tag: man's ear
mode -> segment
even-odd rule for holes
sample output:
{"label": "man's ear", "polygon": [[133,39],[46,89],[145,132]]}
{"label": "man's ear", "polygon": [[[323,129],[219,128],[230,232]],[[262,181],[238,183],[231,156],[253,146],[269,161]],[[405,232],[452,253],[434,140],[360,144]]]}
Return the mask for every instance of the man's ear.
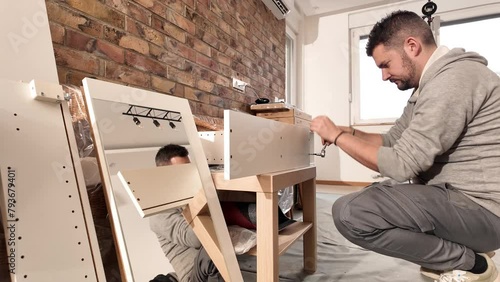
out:
{"label": "man's ear", "polygon": [[422,45],[420,41],[417,38],[413,37],[409,37],[405,39],[404,44],[404,49],[408,56],[412,57],[417,57],[422,51]]}

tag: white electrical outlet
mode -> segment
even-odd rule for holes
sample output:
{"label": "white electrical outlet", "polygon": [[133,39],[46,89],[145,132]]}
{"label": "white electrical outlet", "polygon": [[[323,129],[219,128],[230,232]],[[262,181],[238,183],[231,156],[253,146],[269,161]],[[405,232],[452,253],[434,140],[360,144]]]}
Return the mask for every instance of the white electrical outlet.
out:
{"label": "white electrical outlet", "polygon": [[233,79],[232,85],[233,87],[234,88],[240,91],[244,92],[245,90],[245,88],[248,83],[245,82],[237,79],[233,77],[232,79]]}

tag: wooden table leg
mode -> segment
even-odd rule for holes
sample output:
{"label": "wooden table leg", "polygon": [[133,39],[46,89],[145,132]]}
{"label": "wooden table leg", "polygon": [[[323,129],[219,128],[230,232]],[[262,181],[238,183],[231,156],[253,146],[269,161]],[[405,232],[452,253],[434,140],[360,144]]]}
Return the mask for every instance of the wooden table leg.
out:
{"label": "wooden table leg", "polygon": [[257,282],[267,282],[278,281],[279,273],[278,239],[278,217],[277,213],[278,201],[278,196],[277,192],[273,193],[266,193],[256,192],[257,200]]}
{"label": "wooden table leg", "polygon": [[302,198],[303,208],[303,222],[312,222],[313,224],[312,228],[307,231],[303,236],[304,262],[304,270],[310,273],[315,272],[317,267],[317,233],[316,210],[316,195],[315,178],[303,182],[302,188],[302,192],[303,200]]}

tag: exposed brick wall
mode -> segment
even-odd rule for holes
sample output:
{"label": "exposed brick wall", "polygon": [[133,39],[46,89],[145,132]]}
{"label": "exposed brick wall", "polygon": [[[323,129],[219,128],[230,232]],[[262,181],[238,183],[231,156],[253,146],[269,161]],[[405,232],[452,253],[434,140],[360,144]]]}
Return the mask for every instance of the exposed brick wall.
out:
{"label": "exposed brick wall", "polygon": [[[272,100],[276,97],[283,98],[285,93],[285,21],[276,19],[260,0],[46,0],[60,83],[80,85],[82,78],[88,76],[189,99],[193,114],[222,118],[224,109],[235,109],[247,111],[257,97],[266,97]],[[236,77],[250,84],[245,93],[233,90],[231,77]]]}

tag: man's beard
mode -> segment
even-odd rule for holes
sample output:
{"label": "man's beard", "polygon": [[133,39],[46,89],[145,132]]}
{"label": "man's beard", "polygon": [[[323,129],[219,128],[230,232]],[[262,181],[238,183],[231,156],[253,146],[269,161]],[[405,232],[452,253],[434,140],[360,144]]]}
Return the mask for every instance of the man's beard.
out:
{"label": "man's beard", "polygon": [[413,88],[417,85],[412,84],[412,79],[414,79],[416,72],[416,68],[415,66],[408,56],[403,51],[402,54],[402,58],[403,68],[407,71],[407,75],[401,79],[399,80],[401,84],[397,84],[398,89],[403,91],[406,90]]}

